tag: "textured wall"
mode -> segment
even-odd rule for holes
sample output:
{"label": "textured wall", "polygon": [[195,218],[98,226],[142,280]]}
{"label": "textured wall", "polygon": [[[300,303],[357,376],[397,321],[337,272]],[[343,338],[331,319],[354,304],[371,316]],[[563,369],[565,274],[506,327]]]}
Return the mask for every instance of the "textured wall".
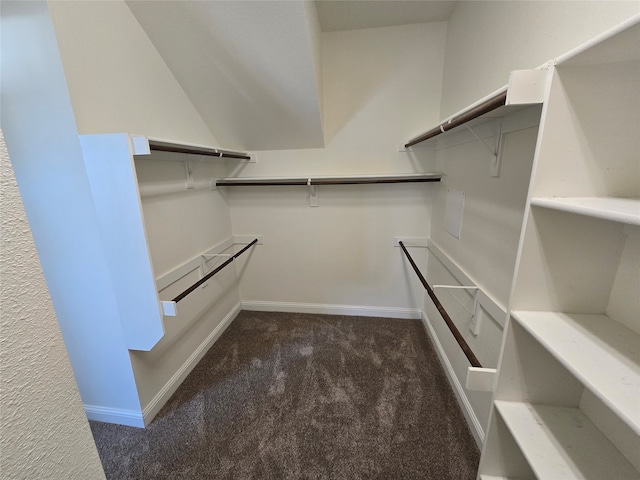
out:
{"label": "textured wall", "polygon": [[93,479],[104,478],[101,464],[90,432],[54,311],[45,282],[3,138],[0,133],[0,206],[1,210],[0,253],[0,427],[2,433],[0,440],[1,457],[0,470],[2,478],[39,479]]}

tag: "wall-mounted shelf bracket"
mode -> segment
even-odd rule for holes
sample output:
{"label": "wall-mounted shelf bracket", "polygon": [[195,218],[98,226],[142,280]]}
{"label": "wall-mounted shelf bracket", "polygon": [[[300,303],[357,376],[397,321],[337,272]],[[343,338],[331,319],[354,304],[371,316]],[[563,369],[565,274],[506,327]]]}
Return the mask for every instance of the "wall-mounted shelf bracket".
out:
{"label": "wall-mounted shelf bracket", "polygon": [[[227,258],[231,256],[230,254],[201,254],[201,260],[199,269],[200,273],[200,278],[202,278],[208,273],[207,264],[208,261],[214,258],[227,257]],[[206,287],[207,284],[202,284],[202,288]]]}
{"label": "wall-mounted shelf bracket", "polygon": [[500,172],[501,160],[502,132],[502,118],[497,118],[495,123],[496,127],[496,130],[494,138],[494,145],[489,145],[481,136],[477,134],[473,127],[468,124],[464,125],[471,134],[484,146],[491,156],[490,167],[490,177],[499,177]]}
{"label": "wall-mounted shelf bracket", "polygon": [[312,180],[313,179],[309,178],[307,184],[309,187],[309,206],[312,207],[318,207],[319,205],[317,186],[316,186],[312,184]]}
{"label": "wall-mounted shelf bracket", "polygon": [[480,288],[476,286],[452,285],[434,285],[432,289],[456,289],[469,290],[473,291],[473,307],[470,309],[454,295],[450,295],[471,315],[470,324],[470,330],[473,334],[475,336],[479,335],[480,331],[480,318],[477,314],[479,302],[478,293]]}
{"label": "wall-mounted shelf bracket", "polygon": [[186,189],[194,189],[195,187],[195,183],[189,160],[188,158],[184,163],[185,168],[186,184]]}

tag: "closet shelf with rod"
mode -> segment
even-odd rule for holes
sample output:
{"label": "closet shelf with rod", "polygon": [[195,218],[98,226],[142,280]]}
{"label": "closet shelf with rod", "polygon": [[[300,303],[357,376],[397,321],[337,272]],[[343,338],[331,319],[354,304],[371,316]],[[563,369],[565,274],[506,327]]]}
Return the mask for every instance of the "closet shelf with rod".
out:
{"label": "closet shelf with rod", "polygon": [[[492,391],[496,370],[492,368],[483,368],[479,360],[465,340],[448,313],[435,294],[434,289],[438,287],[441,288],[462,288],[476,291],[476,295],[480,290],[475,286],[458,286],[444,285],[430,286],[409,253],[403,241],[397,242],[410,264],[454,338],[471,366],[467,369],[466,387],[471,390]],[[474,302],[474,310],[478,307],[477,296]]]}
{"label": "closet shelf with rod", "polygon": [[440,182],[445,174],[439,173],[414,173],[412,174],[359,175],[347,176],[315,176],[293,177],[246,177],[220,178],[214,180],[215,187],[280,186],[308,186],[310,190],[309,203],[311,207],[319,206],[317,186],[342,185],[385,184],[414,183],[427,183]]}
{"label": "closet shelf with rod", "polygon": [[432,287],[427,282],[425,278],[419,269],[402,241],[398,242],[398,243],[417,276],[435,305],[437,309],[453,335],[456,341],[464,353],[472,367],[482,368],[480,362],[467,343],[436,296]]}
{"label": "closet shelf with rod", "polygon": [[236,159],[250,161],[254,158],[249,153],[189,143],[174,141],[143,136],[130,135],[131,140],[133,145],[134,155],[148,155],[154,151],[191,154],[211,157]]}
{"label": "closet shelf with rod", "polygon": [[249,177],[219,178],[215,180],[215,186],[221,187],[242,186],[301,186],[334,185],[374,184],[405,183],[440,182],[443,176],[443,173],[417,173],[413,174],[360,175],[348,176],[311,176],[289,177]]}
{"label": "closet shelf with rod", "polygon": [[[527,105],[541,104],[544,96],[548,71],[543,68],[538,69],[512,71],[507,85],[474,103],[446,119],[431,129],[410,139],[404,145],[405,149],[409,149],[421,143],[451,132],[464,125],[470,128],[495,118],[501,117]],[[493,154],[497,155],[497,151]]]}

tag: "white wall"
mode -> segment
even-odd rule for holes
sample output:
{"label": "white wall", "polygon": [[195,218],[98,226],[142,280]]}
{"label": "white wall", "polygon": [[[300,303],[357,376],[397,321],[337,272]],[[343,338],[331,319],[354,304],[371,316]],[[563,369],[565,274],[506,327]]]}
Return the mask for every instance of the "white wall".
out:
{"label": "white wall", "polygon": [[2,211],[0,237],[0,309],[2,313],[0,324],[1,355],[0,360],[0,429],[3,433],[0,437],[0,470],[4,478],[74,479],[105,478],[81,401],[29,227],[4,141],[0,131],[0,207]]}
{"label": "white wall", "polygon": [[84,403],[129,412],[140,411],[132,369],[125,345],[104,248],[101,238],[66,84],[46,3],[42,2],[2,2],[2,128],[44,273],[82,398]]}
{"label": "white wall", "polygon": [[510,70],[534,68],[574,48],[600,33],[614,26],[640,11],[640,2],[631,1],[465,1],[459,3],[448,24],[443,94],[441,108],[443,119],[506,84]]}
{"label": "white wall", "polygon": [[[422,309],[423,292],[392,240],[394,236],[428,237],[432,184],[318,187],[320,207],[310,207],[307,187],[229,187],[226,193],[231,209],[234,234],[263,234],[265,244],[255,252],[247,266],[241,284],[241,299],[253,308],[275,302],[282,308],[287,302],[312,306],[343,305],[374,308],[352,310],[382,315],[409,315],[408,309]],[[258,152],[258,162],[242,170],[241,176],[269,176],[404,173],[431,170],[432,157],[415,160],[404,152],[398,152],[398,144],[407,140],[422,126],[437,121],[446,27],[443,23],[323,33],[323,64],[325,149]],[[423,252],[416,252],[416,261],[425,262]]]}
{"label": "white wall", "polygon": [[218,145],[197,111],[123,0],[82,2],[72,1],[51,1],[49,6],[79,133],[84,134],[115,133],[124,132],[208,145]]}

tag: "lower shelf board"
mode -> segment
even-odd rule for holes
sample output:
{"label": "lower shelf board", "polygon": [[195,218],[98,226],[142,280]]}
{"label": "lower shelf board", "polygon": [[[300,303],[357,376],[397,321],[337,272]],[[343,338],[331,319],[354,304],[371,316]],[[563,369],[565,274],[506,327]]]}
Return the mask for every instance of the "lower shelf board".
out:
{"label": "lower shelf board", "polygon": [[640,479],[640,474],[602,433],[590,421],[580,410],[576,408],[524,403],[520,402],[496,401],[495,406],[537,478],[544,479],[591,479],[595,480],[610,479]]}
{"label": "lower shelf board", "polygon": [[490,475],[480,475],[480,480],[520,480],[512,477]]}
{"label": "lower shelf board", "polygon": [[640,433],[640,347],[640,335],[623,325],[604,315],[584,314],[572,314],[557,312],[537,312],[515,311],[511,315],[565,366],[578,379],[607,405],[640,436]]}

